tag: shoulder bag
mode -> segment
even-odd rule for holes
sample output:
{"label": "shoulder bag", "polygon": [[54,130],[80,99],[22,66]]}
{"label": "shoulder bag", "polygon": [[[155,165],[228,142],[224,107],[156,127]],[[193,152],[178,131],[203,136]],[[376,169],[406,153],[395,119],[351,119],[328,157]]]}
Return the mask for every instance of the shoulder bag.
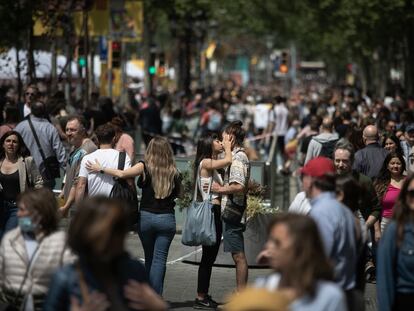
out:
{"label": "shoulder bag", "polygon": [[32,132],[40,153],[43,161],[41,165],[40,166],[44,168],[44,174],[45,180],[52,180],[60,177],[60,167],[59,162],[56,156],[51,156],[46,158],[45,154],[40,143],[39,139],[35,130],[32,122],[30,116],[27,119]]}
{"label": "shoulder bag", "polygon": [[211,194],[210,194],[213,177],[210,180],[206,199],[201,202],[197,202],[197,195],[199,180],[200,180],[201,162],[197,172],[197,177],[195,183],[194,196],[191,205],[187,210],[187,214],[183,228],[182,237],[182,244],[189,246],[197,246],[201,245],[206,246],[211,246],[215,244],[217,239],[214,218],[214,212],[212,208],[211,198]]}

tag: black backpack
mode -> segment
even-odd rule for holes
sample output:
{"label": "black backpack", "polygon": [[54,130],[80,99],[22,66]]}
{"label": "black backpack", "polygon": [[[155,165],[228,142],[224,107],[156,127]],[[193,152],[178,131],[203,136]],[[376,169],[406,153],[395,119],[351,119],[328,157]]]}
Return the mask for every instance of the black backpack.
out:
{"label": "black backpack", "polygon": [[320,144],[322,145],[322,146],[319,156],[328,158],[333,159],[333,155],[335,148],[336,144],[338,141],[338,139],[334,139],[336,140],[331,140]]}
{"label": "black backpack", "polygon": [[[122,201],[127,205],[129,213],[129,218],[131,227],[138,223],[139,214],[138,211],[138,200],[136,192],[131,187],[126,180],[121,178],[113,177],[115,181],[114,185],[111,191],[110,196],[112,198],[118,199]],[[121,151],[119,154],[118,166],[118,170],[123,170],[125,165],[126,153]]]}

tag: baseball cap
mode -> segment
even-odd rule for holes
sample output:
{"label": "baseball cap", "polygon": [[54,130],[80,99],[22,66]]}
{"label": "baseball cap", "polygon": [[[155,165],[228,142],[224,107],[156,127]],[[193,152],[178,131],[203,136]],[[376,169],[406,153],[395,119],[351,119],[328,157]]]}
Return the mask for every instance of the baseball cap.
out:
{"label": "baseball cap", "polygon": [[304,175],[306,175],[314,177],[322,177],[327,174],[335,174],[335,170],[334,166],[333,161],[328,158],[324,157],[317,157],[308,161],[305,166],[301,169],[300,173]]}
{"label": "baseball cap", "polygon": [[249,287],[231,296],[229,302],[222,307],[226,311],[251,311],[255,310],[268,311],[287,311],[290,301],[286,296],[279,292],[275,291],[269,291],[263,288],[253,288]]}
{"label": "baseball cap", "polygon": [[406,132],[410,132],[414,131],[414,123],[412,123],[406,126]]}

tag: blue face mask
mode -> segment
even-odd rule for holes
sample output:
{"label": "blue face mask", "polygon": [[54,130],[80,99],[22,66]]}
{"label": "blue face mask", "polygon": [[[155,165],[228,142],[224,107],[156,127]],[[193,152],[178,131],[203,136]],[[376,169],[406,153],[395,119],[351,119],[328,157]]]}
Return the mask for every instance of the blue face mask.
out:
{"label": "blue face mask", "polygon": [[26,216],[24,217],[19,217],[18,222],[18,224],[22,232],[27,233],[34,233],[36,226],[33,222],[31,218],[32,217]]}

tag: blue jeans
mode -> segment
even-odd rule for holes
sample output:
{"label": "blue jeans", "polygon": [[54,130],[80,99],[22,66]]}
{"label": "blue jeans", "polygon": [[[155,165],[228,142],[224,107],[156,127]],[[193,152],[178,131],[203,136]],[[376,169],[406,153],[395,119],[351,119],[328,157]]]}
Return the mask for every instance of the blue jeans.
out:
{"label": "blue jeans", "polygon": [[143,245],[145,256],[145,265],[147,276],[152,287],[160,295],[162,296],[164,279],[166,270],[166,264],[170,246],[176,232],[176,223],[174,214],[157,214],[145,211],[141,211],[140,216],[140,221],[138,231],[139,236]]}
{"label": "blue jeans", "polygon": [[4,234],[13,229],[17,227],[18,224],[17,211],[18,210],[15,202],[9,201],[3,201],[1,202],[0,213],[0,241],[1,241]]}

